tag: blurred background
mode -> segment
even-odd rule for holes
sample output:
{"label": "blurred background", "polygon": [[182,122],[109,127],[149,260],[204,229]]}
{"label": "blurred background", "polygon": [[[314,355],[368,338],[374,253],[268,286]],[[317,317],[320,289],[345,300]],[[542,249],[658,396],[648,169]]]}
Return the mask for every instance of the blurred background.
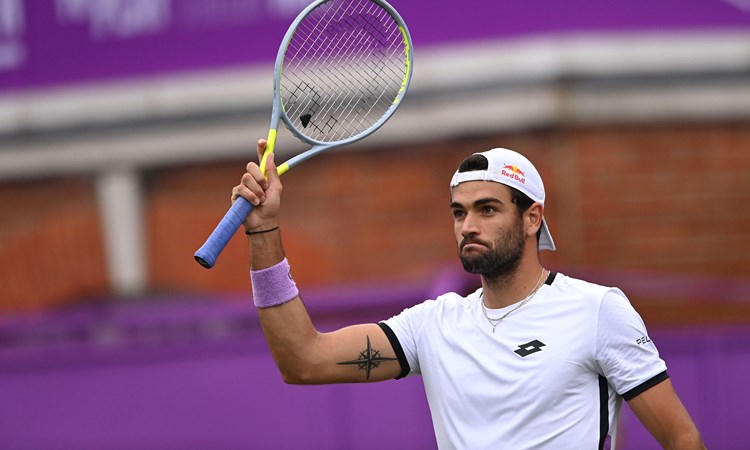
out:
{"label": "blurred background", "polygon": [[[191,257],[228,208],[230,193],[269,127],[273,61],[283,34],[306,0],[0,0],[0,449],[233,448],[309,448],[314,449],[435,448],[435,442],[420,378],[369,385],[300,387],[283,385],[263,340],[251,300],[245,238],[233,239],[213,270],[202,269]],[[675,386],[711,448],[747,449],[746,420],[750,395],[743,377],[750,371],[750,127],[750,0],[634,0],[623,2],[537,0],[533,2],[391,0],[409,26],[414,41],[415,73],[404,105],[383,128],[363,142],[313,159],[285,176],[283,235],[293,272],[316,323],[324,330],[364,321],[378,321],[447,290],[472,291],[479,281],[463,274],[454,251],[447,184],[458,163],[470,153],[500,146],[519,150],[537,164],[549,191],[545,213],[559,251],[542,255],[550,269],[623,289],[642,315],[669,368]],[[622,449],[658,448],[626,407],[619,423]],[[304,148],[285,132],[276,145],[281,156]]]}

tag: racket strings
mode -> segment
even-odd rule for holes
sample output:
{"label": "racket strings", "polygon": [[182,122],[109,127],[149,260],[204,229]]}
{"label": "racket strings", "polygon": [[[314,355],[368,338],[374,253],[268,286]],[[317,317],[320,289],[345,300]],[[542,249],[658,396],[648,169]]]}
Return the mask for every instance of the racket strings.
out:
{"label": "racket strings", "polygon": [[[328,27],[329,31],[340,38],[327,42],[328,47],[338,47],[340,50],[333,55],[334,59],[340,60],[341,54],[351,52],[351,46],[356,44],[356,40],[361,40],[364,33],[366,32],[372,37],[379,37],[366,28],[360,19],[363,17],[368,20],[372,16],[361,16],[354,15],[338,21]],[[333,107],[351,108],[351,104],[345,105],[337,105],[335,101],[343,101],[340,97],[349,97],[351,103],[351,99],[355,92],[346,84],[342,86],[344,89],[339,95],[328,100],[329,105],[333,104]],[[349,42],[343,42],[338,31],[345,28],[356,29],[358,33],[354,39],[349,39]],[[362,71],[361,64],[361,60],[354,59],[350,59],[349,69],[354,64],[355,70]],[[331,77],[329,73],[323,72],[322,75],[327,77],[329,83],[333,83],[341,81],[335,77]],[[375,94],[374,89],[369,88],[367,93],[372,97]],[[379,81],[376,75],[374,76],[370,83]],[[329,21],[325,22],[318,22],[328,25]],[[324,51],[330,51],[330,48],[324,48]],[[305,86],[310,86],[306,82]]]}
{"label": "racket strings", "polygon": [[[399,33],[396,27],[391,27],[391,36],[386,36],[381,33],[377,34],[373,33],[372,28],[383,20],[383,17],[376,18],[369,14],[373,11],[380,12],[382,17],[386,14],[370,2],[370,10],[367,15],[355,15],[337,23],[333,28],[341,29],[341,23],[343,22],[351,28],[357,30],[357,34],[347,42],[342,42],[342,39],[338,39],[335,43],[344,53],[352,51],[352,46],[356,45],[358,40],[361,41],[363,34],[366,33],[371,37],[378,41],[379,46],[375,54],[380,54],[382,59],[384,55],[382,48],[386,46],[391,39]],[[383,92],[382,86],[377,83],[388,80],[382,74],[383,65],[380,67],[380,71],[372,71],[372,67],[362,68],[362,57],[366,55],[361,51],[357,58],[349,59],[349,70],[353,65],[354,70],[371,76],[369,84],[362,85],[368,92],[371,98],[379,92]],[[403,70],[397,76],[403,78]],[[393,49],[398,47],[391,45]],[[336,56],[340,56],[341,51]]]}
{"label": "racket strings", "polygon": [[408,69],[405,43],[398,25],[389,13],[374,3],[366,0],[352,1],[340,0],[325,3],[311,12],[299,25],[286,50],[281,75],[281,92],[284,109],[293,126],[301,133],[315,140],[326,142],[344,140],[361,133],[373,126],[392,108],[401,88]]}

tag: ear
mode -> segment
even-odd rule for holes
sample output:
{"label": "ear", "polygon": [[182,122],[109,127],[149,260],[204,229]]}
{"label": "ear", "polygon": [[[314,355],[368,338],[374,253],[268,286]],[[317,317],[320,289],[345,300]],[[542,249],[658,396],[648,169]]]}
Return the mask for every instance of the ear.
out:
{"label": "ear", "polygon": [[524,213],[524,220],[525,232],[527,236],[535,236],[541,226],[542,222],[543,212],[543,206],[539,203],[533,203]]}

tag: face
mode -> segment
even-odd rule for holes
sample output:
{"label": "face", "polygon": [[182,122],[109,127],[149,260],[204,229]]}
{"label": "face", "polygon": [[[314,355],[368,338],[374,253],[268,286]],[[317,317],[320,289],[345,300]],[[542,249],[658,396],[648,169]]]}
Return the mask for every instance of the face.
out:
{"label": "face", "polygon": [[459,256],[466,271],[490,278],[502,277],[511,274],[518,268],[524,253],[525,242],[524,221],[518,214],[516,205],[512,201],[510,188],[498,183],[481,181],[464,182],[455,187],[452,194],[451,210],[454,220],[454,231],[457,239]]}

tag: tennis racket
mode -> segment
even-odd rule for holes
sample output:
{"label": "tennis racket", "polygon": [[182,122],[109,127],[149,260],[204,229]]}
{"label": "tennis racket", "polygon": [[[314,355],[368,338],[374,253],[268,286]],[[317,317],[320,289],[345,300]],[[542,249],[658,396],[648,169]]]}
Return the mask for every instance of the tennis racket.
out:
{"label": "tennis racket", "polygon": [[[373,133],[387,121],[399,106],[408,88],[412,73],[412,47],[410,35],[404,21],[393,7],[383,0],[317,0],[300,13],[287,31],[277,55],[274,72],[274,95],[271,121],[266,148],[260,166],[264,174],[268,155],[274,150],[280,118],[292,134],[313,147],[278,166],[278,173],[282,174],[301,162],[323,151],[355,142]],[[197,262],[206,268],[211,268],[231,238],[253,209],[253,205],[240,196],[234,203],[204,244],[194,255]]]}

